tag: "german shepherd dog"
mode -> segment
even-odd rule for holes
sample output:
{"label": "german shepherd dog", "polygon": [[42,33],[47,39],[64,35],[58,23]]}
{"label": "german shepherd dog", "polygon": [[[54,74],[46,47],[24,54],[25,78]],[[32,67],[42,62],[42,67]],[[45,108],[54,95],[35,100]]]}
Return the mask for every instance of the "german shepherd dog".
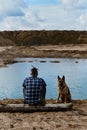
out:
{"label": "german shepherd dog", "polygon": [[70,91],[65,81],[65,77],[64,75],[61,79],[58,75],[58,93],[59,93],[57,102],[60,102],[67,103],[71,102],[71,96]]}

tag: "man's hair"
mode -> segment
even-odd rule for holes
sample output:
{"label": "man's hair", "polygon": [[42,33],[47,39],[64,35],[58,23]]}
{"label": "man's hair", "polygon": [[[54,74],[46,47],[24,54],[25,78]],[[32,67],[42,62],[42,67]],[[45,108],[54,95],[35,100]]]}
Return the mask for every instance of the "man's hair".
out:
{"label": "man's hair", "polygon": [[31,71],[33,76],[37,76],[38,74],[38,69],[34,67],[31,69]]}

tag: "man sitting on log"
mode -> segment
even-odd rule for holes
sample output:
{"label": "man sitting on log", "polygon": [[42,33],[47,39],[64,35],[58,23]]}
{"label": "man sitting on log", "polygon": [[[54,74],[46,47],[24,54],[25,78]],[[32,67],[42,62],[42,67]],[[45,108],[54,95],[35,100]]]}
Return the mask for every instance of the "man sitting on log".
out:
{"label": "man sitting on log", "polygon": [[31,69],[31,77],[26,78],[23,83],[23,87],[24,101],[25,104],[34,105],[45,105],[45,101],[46,89],[46,85],[45,81],[41,78],[37,77],[38,75],[38,69],[34,67]]}

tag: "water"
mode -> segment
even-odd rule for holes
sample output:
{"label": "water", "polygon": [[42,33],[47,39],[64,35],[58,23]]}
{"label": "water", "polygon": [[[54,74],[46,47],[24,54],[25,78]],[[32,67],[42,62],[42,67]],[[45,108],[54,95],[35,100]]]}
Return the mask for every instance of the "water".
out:
{"label": "water", "polygon": [[65,59],[47,58],[22,58],[20,59],[15,59],[19,61],[20,62],[13,64],[7,66],[9,67],[1,68],[0,69],[0,99],[9,98],[23,98],[22,88],[22,84],[24,79],[29,76],[30,70],[32,65],[38,68],[39,70],[39,77],[43,78],[46,81],[47,85],[47,89],[46,98],[52,98],[56,99],[58,96],[58,84],[57,79],[58,75],[61,76],[65,75],[66,82],[70,89],[72,96],[73,99],[87,99],[87,59],[69,59],[63,58]]}

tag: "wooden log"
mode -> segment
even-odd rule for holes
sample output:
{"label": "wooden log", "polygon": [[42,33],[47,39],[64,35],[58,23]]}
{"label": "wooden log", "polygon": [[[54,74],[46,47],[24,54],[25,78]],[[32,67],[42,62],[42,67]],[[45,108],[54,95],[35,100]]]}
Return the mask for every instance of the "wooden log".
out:
{"label": "wooden log", "polygon": [[71,110],[73,106],[73,104],[71,103],[67,103],[65,104],[47,104],[44,106],[30,106],[27,104],[4,104],[0,105],[0,112],[39,112],[46,111],[48,112],[51,111],[49,112],[54,111],[62,111]]}

